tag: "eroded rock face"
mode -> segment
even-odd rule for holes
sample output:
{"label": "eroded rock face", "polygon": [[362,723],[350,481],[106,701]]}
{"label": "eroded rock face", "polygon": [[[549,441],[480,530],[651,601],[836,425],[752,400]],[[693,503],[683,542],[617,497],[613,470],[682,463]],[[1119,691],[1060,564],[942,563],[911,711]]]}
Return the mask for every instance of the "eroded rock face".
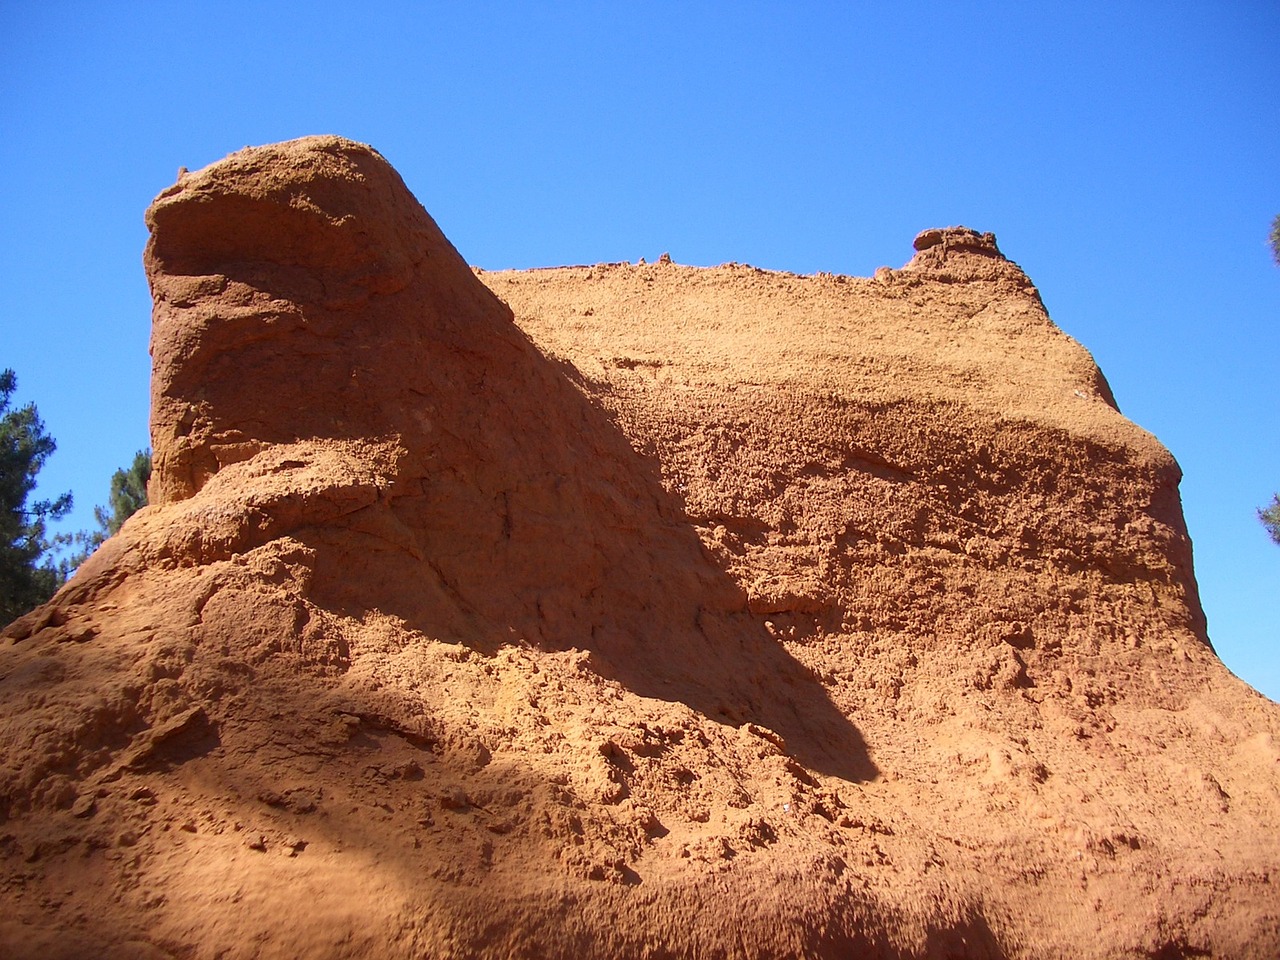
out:
{"label": "eroded rock face", "polygon": [[1280,945],[1275,895],[1280,709],[1228,675],[1207,643],[1177,491],[1179,469],[1162,445],[1122,417],[1093,359],[1049,321],[1034,286],[988,235],[958,227],[922,232],[907,266],[865,279],[656,262],[494,274],[469,269],[383,158],[368,147],[329,136],[246,150],[182,179],[152,204],[146,265],[155,297],[152,499],[49,605],[7,627],[0,654],[0,880],[13,907],[0,924],[6,955],[51,957],[1186,956],[1273,957]]}
{"label": "eroded rock face", "polygon": [[482,344],[508,364],[526,347],[505,311],[470,275],[459,256],[382,157],[366,147],[334,139],[321,151],[313,141],[299,141],[234,155],[210,171],[188,174],[158,197],[146,215],[152,235],[144,258],[155,301],[152,352],[154,364],[152,428],[155,463],[153,502],[164,503],[194,495],[223,465],[247,460],[266,446],[306,438],[354,439],[428,430],[430,398],[441,389],[464,392],[469,374],[463,344]]}

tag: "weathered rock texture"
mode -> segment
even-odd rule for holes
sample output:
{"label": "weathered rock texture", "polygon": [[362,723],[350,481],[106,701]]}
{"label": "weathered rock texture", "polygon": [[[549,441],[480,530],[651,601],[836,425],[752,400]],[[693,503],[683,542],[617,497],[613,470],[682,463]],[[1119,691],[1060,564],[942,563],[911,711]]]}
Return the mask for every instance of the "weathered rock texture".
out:
{"label": "weathered rock texture", "polygon": [[480,957],[1274,957],[1280,948],[1280,709],[1228,675],[1207,644],[1171,455],[1121,414],[1091,357],[1050,323],[1034,287],[987,235],[957,228],[922,233],[910,264],[868,279],[771,273],[743,266],[603,265],[513,273],[471,271],[378,153],[344,139],[314,138],[241,152],[179,181],[152,204],[146,264],[155,297],[152,499],[49,605],[10,625],[0,646],[0,952],[11,957],[337,958]]}

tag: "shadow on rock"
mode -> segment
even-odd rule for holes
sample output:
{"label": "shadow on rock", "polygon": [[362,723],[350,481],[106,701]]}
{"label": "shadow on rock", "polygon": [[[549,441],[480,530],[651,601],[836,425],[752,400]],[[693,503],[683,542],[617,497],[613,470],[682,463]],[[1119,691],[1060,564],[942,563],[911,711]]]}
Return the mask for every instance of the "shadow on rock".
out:
{"label": "shadow on rock", "polygon": [[[424,634],[491,652],[508,643],[590,651],[595,667],[640,695],[685,703],[711,719],[768,726],[806,766],[854,781],[875,776],[861,736],[813,677],[764,631],[737,583],[711,559],[661,480],[659,465],[636,451],[590,390],[538,350],[513,322],[511,311],[478,280],[384,159],[367,147],[335,138],[315,138],[242,152],[182,180],[152,204],[146,264],[156,303],[153,332],[153,493],[160,504],[191,498],[227,467],[298,444],[323,454],[324,445],[377,441],[396,446],[395,465],[375,484],[313,487],[250,506],[240,544],[222,543],[223,554],[288,533],[314,553],[313,601],[346,614],[374,610],[394,615]],[[305,456],[275,465],[280,470],[306,468]]]}

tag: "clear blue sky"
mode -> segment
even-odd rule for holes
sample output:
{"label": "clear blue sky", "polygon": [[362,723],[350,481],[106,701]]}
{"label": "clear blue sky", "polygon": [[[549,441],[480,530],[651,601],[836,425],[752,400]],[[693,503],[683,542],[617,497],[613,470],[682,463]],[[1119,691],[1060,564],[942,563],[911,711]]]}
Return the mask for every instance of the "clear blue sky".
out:
{"label": "clear blue sky", "polygon": [[1265,241],[1280,202],[1280,5],[1273,0],[963,3],[401,3],[145,2],[121,4],[0,0],[0,364],[18,371],[20,403],[34,399],[60,448],[41,476],[45,493],[73,490],[78,505],[70,527],[88,527],[113,471],[147,443],[149,298],[140,264],[144,208],[184,165],[194,170],[243,146],[331,132],[373,144],[390,160],[469,262],[494,269],[671,255],[680,263],[747,262],[764,268],[868,275],[881,265],[901,266],[919,229],[959,223],[996,233],[1003,250],[1030,273],[1057,323],[1094,353],[1126,414],[1161,438],[1184,467],[1183,496],[1212,641],[1230,668],[1273,698],[1280,699],[1280,555],[1254,517],[1280,485],[1279,276]]}

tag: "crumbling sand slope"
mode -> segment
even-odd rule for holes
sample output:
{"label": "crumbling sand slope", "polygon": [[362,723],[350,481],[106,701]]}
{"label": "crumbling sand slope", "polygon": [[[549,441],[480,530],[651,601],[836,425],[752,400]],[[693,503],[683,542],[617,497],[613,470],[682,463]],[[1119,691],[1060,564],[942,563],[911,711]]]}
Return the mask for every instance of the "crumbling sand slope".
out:
{"label": "crumbling sand slope", "polygon": [[245,958],[558,957],[1269,957],[1280,949],[1280,709],[1229,675],[1208,646],[1171,457],[1156,440],[1123,418],[1089,354],[1053,326],[1028,278],[985,236],[960,228],[924,232],[908,266],[867,279],[770,273],[748,267],[608,264],[513,273],[471,271],[378,153],[329,136],[242,151],[178,181],[151,205],[146,266],[154,295],[152,500],[50,603],[7,628],[0,647],[0,952],[13,957]]}

